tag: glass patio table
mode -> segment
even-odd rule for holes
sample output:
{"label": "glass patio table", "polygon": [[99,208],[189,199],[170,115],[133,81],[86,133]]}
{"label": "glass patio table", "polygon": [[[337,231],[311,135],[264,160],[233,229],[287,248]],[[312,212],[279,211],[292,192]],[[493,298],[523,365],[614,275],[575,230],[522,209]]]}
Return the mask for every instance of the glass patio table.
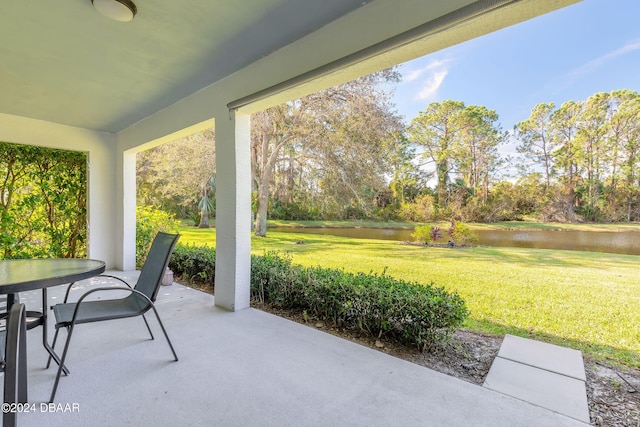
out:
{"label": "glass patio table", "polygon": [[[27,311],[27,315],[30,319],[36,318],[29,323],[29,329],[39,325],[43,326],[42,342],[44,347],[54,360],[59,364],[60,359],[48,342],[47,307],[47,287],[71,283],[96,276],[106,271],[104,261],[86,259],[66,258],[64,259],[36,259],[4,260],[0,261],[0,294],[7,294],[7,314],[13,304],[19,302],[19,292],[42,289],[42,312]],[[26,366],[26,353],[21,351],[22,362],[22,366]],[[20,386],[26,391],[26,374]],[[68,374],[68,370],[64,368],[64,372]]]}

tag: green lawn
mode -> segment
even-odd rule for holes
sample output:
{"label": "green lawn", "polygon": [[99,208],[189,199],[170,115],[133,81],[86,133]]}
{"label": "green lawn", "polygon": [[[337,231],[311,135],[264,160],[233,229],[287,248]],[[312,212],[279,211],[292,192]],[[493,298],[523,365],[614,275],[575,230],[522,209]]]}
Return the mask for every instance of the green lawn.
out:
{"label": "green lawn", "polygon": [[[320,265],[355,272],[386,272],[394,277],[422,283],[432,282],[459,293],[465,300],[472,314],[466,325],[469,329],[498,334],[508,333],[531,337],[579,349],[597,358],[640,367],[640,257],[636,256],[572,251],[560,251],[512,248],[489,248],[457,249],[410,246],[388,241],[356,239],[318,235],[270,232],[266,238],[252,238],[252,253],[259,254],[272,250],[290,253],[294,262],[309,266]],[[215,245],[215,229],[181,228],[181,243]]]}

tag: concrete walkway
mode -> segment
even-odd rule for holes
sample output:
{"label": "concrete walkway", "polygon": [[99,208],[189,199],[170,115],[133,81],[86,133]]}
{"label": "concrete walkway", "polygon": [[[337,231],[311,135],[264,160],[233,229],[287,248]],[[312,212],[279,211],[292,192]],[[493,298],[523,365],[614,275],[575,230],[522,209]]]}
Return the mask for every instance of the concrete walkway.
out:
{"label": "concrete walkway", "polygon": [[498,354],[492,365],[484,383],[485,387],[568,416],[585,423],[590,422],[586,391],[586,379],[582,355],[579,351],[510,335],[506,335]]}
{"label": "concrete walkway", "polygon": [[[148,320],[157,340],[150,340],[143,321],[137,318],[77,326],[67,361],[72,374],[61,379],[55,408],[41,404],[48,399],[55,373],[53,369],[45,370],[46,355],[40,344],[40,330],[32,330],[28,334],[30,412],[18,414],[20,426],[403,426],[566,426],[583,425],[577,420],[489,389],[468,383],[294,322],[253,309],[232,313],[216,308],[212,296],[175,284],[161,289],[157,305],[180,358],[175,363],[154,319]],[[39,295],[22,294],[22,299],[30,308],[38,306]],[[62,300],[63,288],[50,291],[50,303]],[[103,279],[91,279],[93,283],[103,285]]]}

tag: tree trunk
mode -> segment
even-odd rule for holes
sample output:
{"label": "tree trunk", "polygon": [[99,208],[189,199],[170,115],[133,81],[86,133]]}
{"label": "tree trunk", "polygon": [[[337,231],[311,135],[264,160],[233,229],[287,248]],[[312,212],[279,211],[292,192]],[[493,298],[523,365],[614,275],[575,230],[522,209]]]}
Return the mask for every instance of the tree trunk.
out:
{"label": "tree trunk", "polygon": [[[284,138],[276,146],[270,156],[262,159],[262,172],[257,183],[258,190],[256,219],[254,229],[255,236],[264,237],[266,236],[268,204],[270,191],[270,185],[274,167],[278,153],[284,144]],[[263,139],[263,153],[267,153],[267,140]]]}
{"label": "tree trunk", "polygon": [[209,210],[207,200],[208,197],[206,184],[204,184],[203,189],[203,197],[201,201],[202,204],[200,212],[200,220],[198,228],[209,228]]}
{"label": "tree trunk", "polygon": [[264,190],[264,186],[261,185],[258,194],[258,204],[255,223],[254,230],[254,235],[261,237],[266,237],[267,221],[268,195],[268,191]]}
{"label": "tree trunk", "polygon": [[448,162],[445,160],[440,160],[437,164],[437,185],[438,207],[443,208],[446,206],[448,190],[447,186],[448,180]]}
{"label": "tree trunk", "polygon": [[208,228],[210,227],[209,222],[209,214],[203,211],[201,211],[200,216],[200,221],[198,227],[199,228]]}

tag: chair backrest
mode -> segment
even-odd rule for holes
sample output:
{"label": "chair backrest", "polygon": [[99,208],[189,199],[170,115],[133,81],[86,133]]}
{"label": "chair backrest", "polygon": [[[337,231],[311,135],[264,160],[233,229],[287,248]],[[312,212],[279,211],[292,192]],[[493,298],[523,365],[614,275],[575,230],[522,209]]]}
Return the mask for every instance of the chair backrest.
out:
{"label": "chair backrest", "polygon": [[155,302],[160,285],[175,245],[180,235],[178,234],[170,234],[158,232],[153,241],[149,252],[141,270],[135,289],[143,293],[153,302]]}

